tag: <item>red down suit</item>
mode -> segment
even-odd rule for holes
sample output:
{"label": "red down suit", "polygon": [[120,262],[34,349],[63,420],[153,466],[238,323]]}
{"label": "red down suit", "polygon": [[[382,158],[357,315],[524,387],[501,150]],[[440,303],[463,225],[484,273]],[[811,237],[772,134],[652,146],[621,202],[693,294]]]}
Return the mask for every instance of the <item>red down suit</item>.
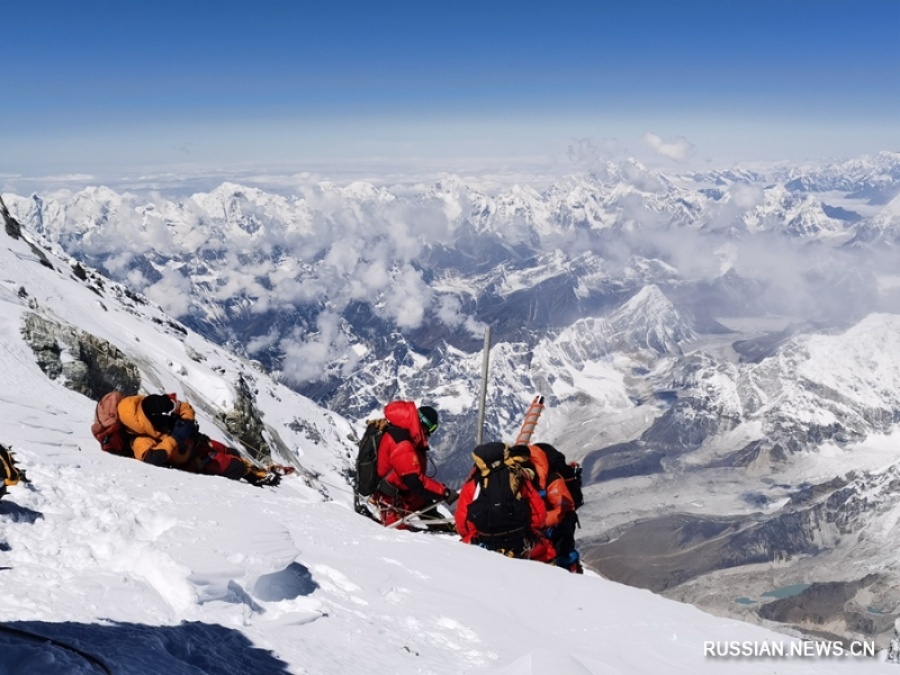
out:
{"label": "red down suit", "polygon": [[426,453],[428,449],[427,437],[420,421],[418,409],[413,401],[393,401],[384,408],[384,415],[390,425],[382,437],[378,449],[377,472],[382,481],[377,494],[378,501],[382,506],[382,521],[386,526],[408,514],[445,497],[446,486],[426,475],[424,468],[427,464]]}

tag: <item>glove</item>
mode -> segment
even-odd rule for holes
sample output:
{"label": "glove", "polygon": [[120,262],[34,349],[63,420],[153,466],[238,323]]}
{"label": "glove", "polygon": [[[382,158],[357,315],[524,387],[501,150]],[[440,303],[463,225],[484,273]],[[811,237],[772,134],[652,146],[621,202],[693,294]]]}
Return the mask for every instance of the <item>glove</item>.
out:
{"label": "glove", "polygon": [[451,489],[453,488],[446,487],[443,494],[443,499],[447,504],[451,504],[457,501],[459,497],[458,491]]}
{"label": "glove", "polygon": [[199,426],[194,420],[179,419],[174,423],[171,435],[178,443],[181,448],[188,442],[194,439],[198,432]]}

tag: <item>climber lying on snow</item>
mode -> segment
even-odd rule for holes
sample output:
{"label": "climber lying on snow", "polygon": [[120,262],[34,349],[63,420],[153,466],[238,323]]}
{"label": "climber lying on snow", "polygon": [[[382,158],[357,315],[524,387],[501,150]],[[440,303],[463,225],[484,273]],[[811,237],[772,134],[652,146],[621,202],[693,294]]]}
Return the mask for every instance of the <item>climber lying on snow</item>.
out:
{"label": "climber lying on snow", "polygon": [[97,406],[92,432],[104,451],[131,457],[159,466],[167,466],[197,473],[223,476],[235,480],[244,479],[255,485],[277,485],[280,481],[279,473],[256,466],[241,456],[238,451],[200,433],[193,408],[189,403],[178,400],[176,394],[124,396],[121,392],[111,392],[102,398]]}

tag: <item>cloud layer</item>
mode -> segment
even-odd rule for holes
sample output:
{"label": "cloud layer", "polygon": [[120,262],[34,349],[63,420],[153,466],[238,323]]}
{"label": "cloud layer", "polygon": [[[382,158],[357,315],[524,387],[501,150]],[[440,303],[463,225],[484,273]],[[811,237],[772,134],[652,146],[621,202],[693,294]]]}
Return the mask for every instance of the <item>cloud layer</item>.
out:
{"label": "cloud layer", "polygon": [[[797,172],[766,176],[737,172],[678,177],[647,170],[636,162],[602,159],[619,150],[612,144],[583,139],[572,144],[572,161],[592,168],[592,174],[562,177],[543,191],[524,186],[489,190],[490,178],[472,179],[448,176],[435,183],[409,183],[388,187],[365,182],[333,183],[302,177],[289,190],[282,181],[269,190],[226,182],[212,190],[179,197],[170,191],[122,192],[94,187],[79,191],[61,190],[40,197],[7,199],[18,218],[89,263],[101,267],[185,321],[228,340],[240,340],[251,355],[278,362],[286,377],[299,382],[320,377],[330,364],[348,373],[362,352],[350,349],[357,339],[346,317],[359,304],[397,333],[439,324],[443,330],[482,334],[478,298],[529,288],[554,275],[579,274],[579,293],[586,297],[610,287],[658,281],[660,274],[681,284],[714,279],[730,272],[759,283],[759,301],[771,311],[832,320],[876,305],[881,265],[890,266],[890,255],[870,248],[845,248],[861,223],[894,222],[889,210],[855,202],[869,210],[853,218],[831,209],[817,193],[789,191],[782,184]],[[691,149],[683,138],[668,142],[648,133],[658,150],[678,159]],[[896,181],[900,159],[888,154],[883,166],[872,163],[872,175]],[[830,180],[828,171],[814,175],[823,185]],[[876,180],[861,174],[859,184]]]}
{"label": "cloud layer", "polygon": [[643,138],[645,144],[653,151],[659,155],[680,162],[685,161],[691,154],[694,148],[693,144],[689,142],[686,138],[679,136],[669,141],[665,141],[662,137],[657,134],[650,132],[646,132]]}

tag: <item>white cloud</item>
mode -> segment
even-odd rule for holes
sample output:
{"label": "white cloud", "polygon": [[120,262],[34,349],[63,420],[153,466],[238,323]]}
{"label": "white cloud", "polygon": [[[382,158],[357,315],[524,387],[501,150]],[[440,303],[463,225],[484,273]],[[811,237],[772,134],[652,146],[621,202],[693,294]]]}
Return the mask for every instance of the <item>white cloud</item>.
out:
{"label": "white cloud", "polygon": [[[352,302],[368,303],[376,314],[399,330],[417,328],[427,319],[480,336],[483,329],[450,293],[434,290],[426,265],[418,265],[427,245],[450,241],[454,223],[464,223],[471,214],[493,213],[489,207],[503,199],[536,205],[537,214],[554,205],[549,194],[518,187],[477,191],[471,186],[492,184],[492,177],[445,176],[446,199],[435,198],[425,182],[391,190],[357,182],[342,188],[334,183],[302,186],[289,198],[233,184],[177,200],[152,191],[141,196],[93,187],[84,194],[65,190],[45,198],[43,222],[47,230],[71,235],[69,246],[103,258],[106,269],[179,317],[191,309],[188,298],[206,296],[222,303],[237,301],[252,313],[303,311],[307,317],[326,307],[313,334],[260,335],[249,346],[253,352],[283,349],[286,375],[297,381],[321,376],[327,367],[351,364],[350,343],[339,319]],[[729,268],[758,281],[779,308],[814,315],[826,296],[832,313],[839,301],[853,296],[828,275],[830,261],[775,237],[735,243],[722,249],[723,237],[766,197],[760,184],[735,182],[717,191],[728,193],[713,199],[685,193],[678,201],[697,227],[683,227],[654,195],[666,195],[671,186],[657,173],[632,160],[600,166],[600,180],[616,187],[608,194],[581,190],[575,196],[598,214],[596,222],[618,233],[598,244],[597,228],[563,228],[542,235],[538,245],[546,254],[560,249],[574,256],[594,250],[613,268],[630,268],[637,256],[665,260],[689,279],[713,278]],[[489,221],[504,244],[530,242],[531,221],[512,212]],[[569,159],[586,165],[602,161],[614,148],[611,141],[573,140]],[[683,160],[693,147],[684,137],[667,141],[649,132],[644,139],[659,155]],[[261,227],[242,229],[240,219],[250,214]],[[30,200],[21,199],[21,208],[32,208]],[[824,280],[828,293],[815,293]],[[170,268],[161,264],[171,256]]]}
{"label": "white cloud", "polygon": [[329,364],[343,357],[355,358],[346,336],[341,329],[341,317],[335,311],[322,311],[317,319],[317,333],[301,334],[299,330],[295,330],[290,337],[281,340],[280,346],[284,355],[283,364],[283,375],[288,381],[301,382],[315,379],[321,376]]}
{"label": "white cloud", "polygon": [[386,314],[395,321],[400,328],[415,328],[422,324],[425,313],[425,309],[431,303],[432,292],[422,279],[421,274],[410,266],[406,265],[395,275],[393,284],[389,292],[384,295],[382,313]]}
{"label": "white cloud", "polygon": [[572,140],[567,149],[567,157],[570,162],[580,167],[591,168],[608,161],[625,158],[628,154],[626,149],[616,138],[604,138],[597,141],[592,138],[580,138]]}
{"label": "white cloud", "polygon": [[458,327],[465,319],[461,314],[461,302],[456,296],[446,295],[438,298],[436,315],[439,320],[445,325],[452,328]]}
{"label": "white cloud", "polygon": [[248,353],[252,355],[272,348],[277,345],[280,335],[273,329],[266,334],[257,337],[249,341],[246,346]]}
{"label": "white cloud", "polygon": [[646,145],[659,155],[678,161],[684,161],[692,153],[694,146],[686,138],[679,136],[669,141],[665,141],[662,137],[657,134],[650,132],[644,134],[643,139]]}
{"label": "white cloud", "polygon": [[747,211],[753,208],[757,205],[763,202],[765,194],[762,186],[755,185],[747,183],[737,183],[729,187],[728,191],[732,201],[739,210],[743,211]]}
{"label": "white cloud", "polygon": [[185,316],[191,309],[192,288],[191,282],[176,269],[167,268],[162,271],[162,279],[146,289],[144,293],[150,300],[165,308],[167,312],[177,317]]}
{"label": "white cloud", "polygon": [[471,335],[479,337],[483,336],[486,326],[487,325],[468,315],[464,314],[462,310],[462,303],[458,297],[451,295],[442,295],[437,299],[435,315],[438,320],[444,325],[450,328],[457,328],[461,326]]}

